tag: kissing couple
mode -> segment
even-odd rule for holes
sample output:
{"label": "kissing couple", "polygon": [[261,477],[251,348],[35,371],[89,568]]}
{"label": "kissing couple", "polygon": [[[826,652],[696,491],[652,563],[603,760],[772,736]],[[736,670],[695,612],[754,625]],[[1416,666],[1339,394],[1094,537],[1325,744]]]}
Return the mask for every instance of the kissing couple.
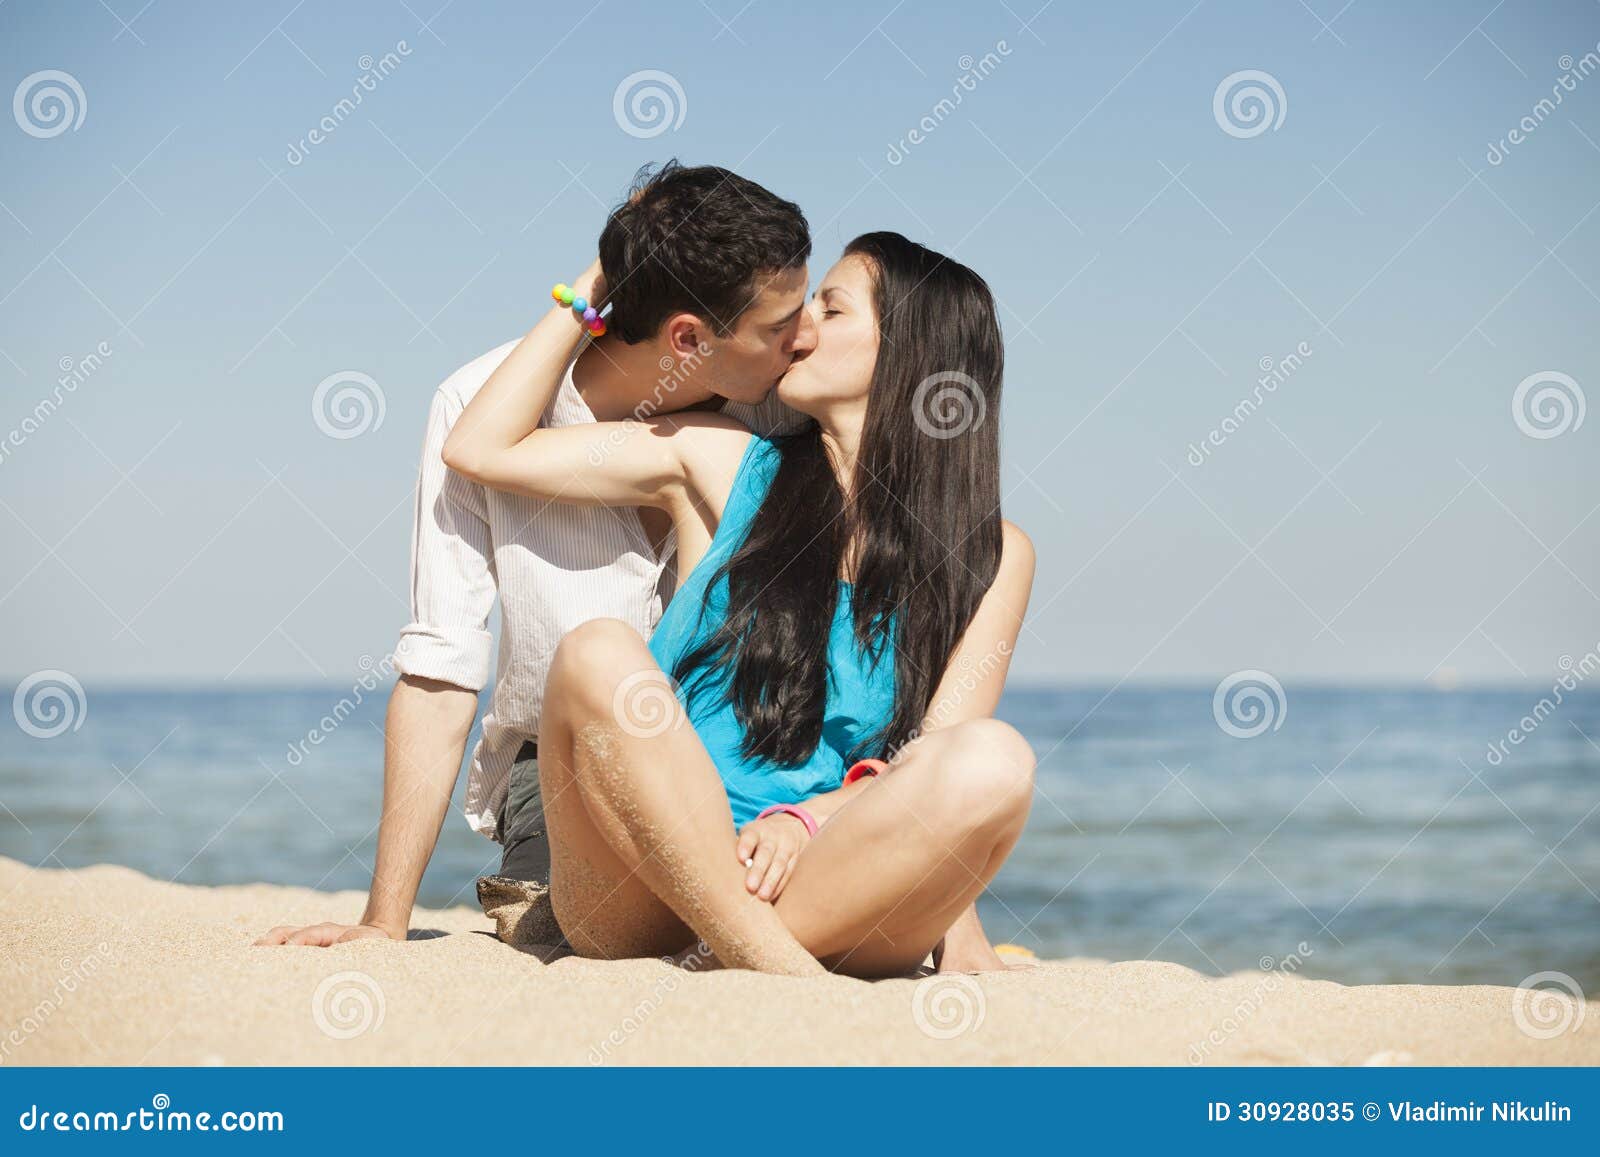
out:
{"label": "kissing couple", "polygon": [[596,259],[548,298],[528,334],[463,366],[435,394],[423,448],[412,551],[412,621],[403,631],[386,723],[384,800],[372,889],[360,923],[274,929],[260,943],[326,945],[368,936],[406,937],[418,886],[440,833],[495,646],[487,622],[498,598],[501,630],[492,701],[471,766],[466,807],[470,825],[503,844],[500,883],[526,887],[574,953],[595,959],[711,953],[718,965],[798,975],[832,971],[866,979],[914,974],[930,956],[941,971],[1002,968],[973,907],[1020,837],[1032,797],[1034,754],[1018,731],[994,718],[1033,582],[1032,543],[1000,514],[998,433],[1003,347],[993,294],[972,269],[891,231],[857,236],[809,296],[810,231],[799,207],[727,169],[671,163],[642,176],[601,230]]}

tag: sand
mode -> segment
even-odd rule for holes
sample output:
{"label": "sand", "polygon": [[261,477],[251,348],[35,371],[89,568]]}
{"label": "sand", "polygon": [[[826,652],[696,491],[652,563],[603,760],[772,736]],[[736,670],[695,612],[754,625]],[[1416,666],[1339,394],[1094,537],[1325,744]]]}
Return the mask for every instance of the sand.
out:
{"label": "sand", "polygon": [[1545,1040],[1518,1027],[1512,988],[1485,986],[1345,986],[1271,971],[1213,979],[1173,963],[1064,960],[1003,973],[867,983],[839,977],[792,979],[737,971],[688,973],[654,960],[596,962],[567,957],[548,962],[497,940],[492,923],[475,907],[417,912],[410,942],[365,941],[332,948],[252,948],[251,941],[274,924],[353,919],[365,897],[274,886],[192,887],[160,882],[119,866],[42,871],[0,856],[0,1064],[1110,1064],[1600,1064],[1600,1006],[1560,1001],[1529,1026]]}

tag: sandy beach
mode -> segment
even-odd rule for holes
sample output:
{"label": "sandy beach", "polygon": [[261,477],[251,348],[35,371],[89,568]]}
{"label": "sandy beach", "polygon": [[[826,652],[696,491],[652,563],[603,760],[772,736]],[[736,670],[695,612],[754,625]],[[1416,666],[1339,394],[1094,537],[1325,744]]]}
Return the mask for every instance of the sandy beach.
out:
{"label": "sandy beach", "polygon": [[272,925],[354,917],[364,897],[265,885],[208,888],[168,884],[116,866],[43,871],[0,857],[0,927],[6,928],[0,966],[0,1064],[342,1064],[1507,1064],[1600,1064],[1600,1009],[1559,1000],[1532,1028],[1547,1040],[1518,1027],[1511,987],[1347,986],[1269,971],[1212,979],[1175,964],[1072,959],[999,974],[868,983],[842,978],[796,980],[739,972],[688,973],[653,960],[598,963],[566,957],[548,962],[497,940],[492,922],[474,907],[418,911],[411,942],[364,941],[331,949],[253,948],[250,941]]}

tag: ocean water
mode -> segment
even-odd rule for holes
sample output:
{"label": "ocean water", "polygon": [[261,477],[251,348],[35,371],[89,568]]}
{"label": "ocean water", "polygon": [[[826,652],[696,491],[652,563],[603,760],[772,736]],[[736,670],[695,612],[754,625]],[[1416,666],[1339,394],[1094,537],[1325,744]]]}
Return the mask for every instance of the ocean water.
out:
{"label": "ocean water", "polygon": [[[1037,792],[1023,840],[979,907],[993,939],[1023,944],[1041,955],[1174,960],[1211,974],[1284,964],[1308,976],[1351,982],[1518,983],[1536,972],[1565,972],[1593,997],[1600,992],[1600,694],[1569,695],[1549,713],[1535,710],[1549,687],[1446,692],[1289,686],[1256,717],[1216,711],[1212,687],[1012,688],[999,713],[1025,733],[1040,757]],[[384,688],[355,697],[347,686],[278,690],[109,690],[91,687],[69,711],[76,727],[41,738],[63,722],[0,725],[0,853],[37,865],[72,867],[110,862],[187,884],[272,883],[365,890],[373,863],[381,788]],[[453,810],[420,893],[425,906],[474,903],[473,879],[498,867],[498,847],[470,831]]]}

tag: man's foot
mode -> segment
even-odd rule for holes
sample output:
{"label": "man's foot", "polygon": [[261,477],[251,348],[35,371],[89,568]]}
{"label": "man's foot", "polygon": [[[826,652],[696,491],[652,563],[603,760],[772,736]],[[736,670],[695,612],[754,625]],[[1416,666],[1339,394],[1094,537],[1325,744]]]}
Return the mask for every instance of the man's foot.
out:
{"label": "man's foot", "polygon": [[547,885],[503,876],[488,876],[477,879],[477,895],[485,914],[494,920],[499,939],[515,948],[538,955],[547,962],[570,951],[555,919]]}

